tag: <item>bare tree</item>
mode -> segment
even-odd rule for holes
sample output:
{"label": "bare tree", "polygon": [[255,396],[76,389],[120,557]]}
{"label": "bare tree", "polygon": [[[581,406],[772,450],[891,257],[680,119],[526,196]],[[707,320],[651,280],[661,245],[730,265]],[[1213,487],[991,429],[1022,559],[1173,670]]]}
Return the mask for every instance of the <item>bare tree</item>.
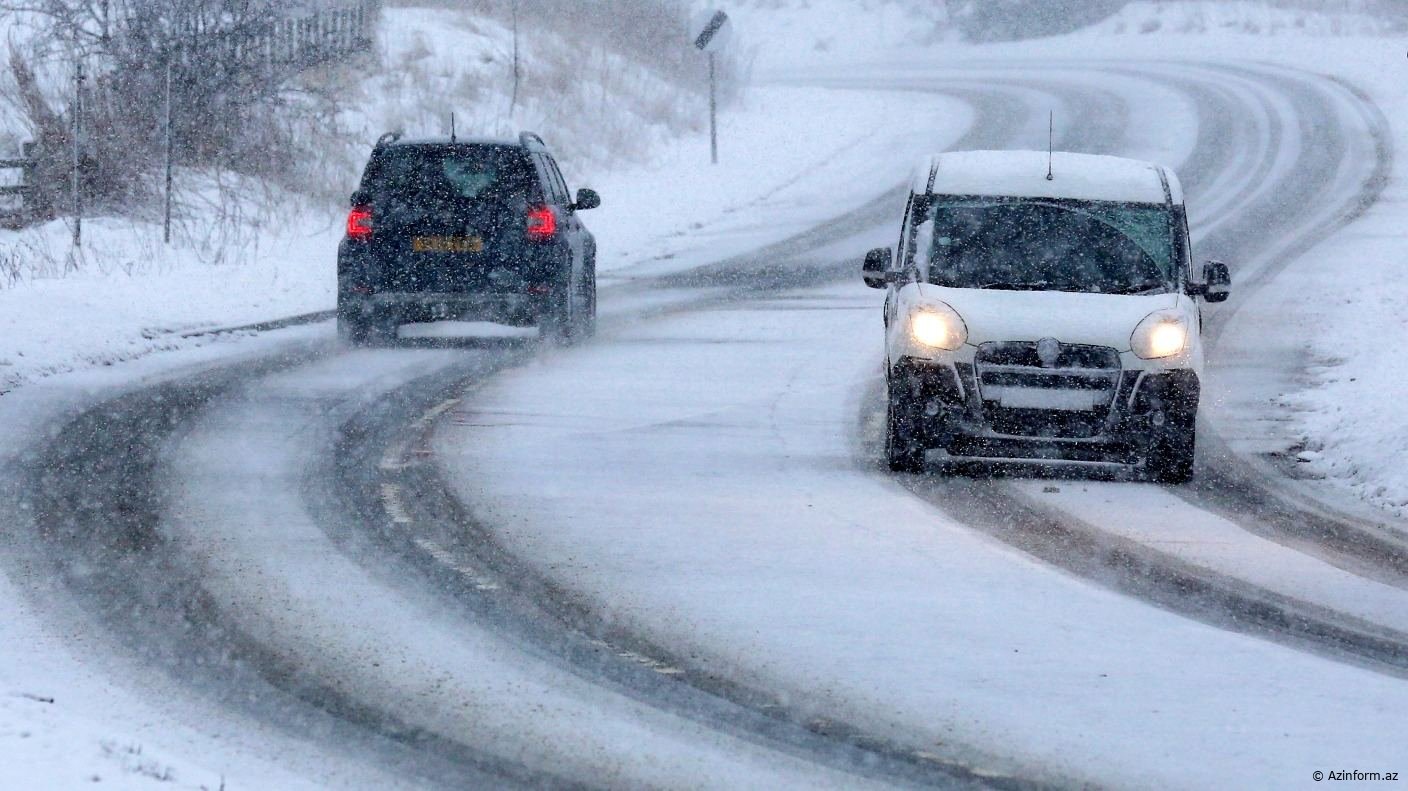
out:
{"label": "bare tree", "polygon": [[35,131],[41,173],[55,176],[64,171],[59,154],[70,142],[68,109],[44,93],[27,58],[85,63],[93,74],[82,97],[85,133],[81,170],[83,189],[96,201],[123,201],[142,191],[165,154],[165,97],[169,69],[172,99],[172,150],[184,164],[217,166],[252,175],[286,173],[293,153],[286,130],[278,122],[290,79],[310,66],[357,47],[352,22],[360,23],[364,39],[368,3],[332,9],[321,15],[290,15],[300,6],[279,0],[10,0],[0,3],[0,10],[36,22],[40,33],[29,55],[12,50],[10,60],[21,105]]}

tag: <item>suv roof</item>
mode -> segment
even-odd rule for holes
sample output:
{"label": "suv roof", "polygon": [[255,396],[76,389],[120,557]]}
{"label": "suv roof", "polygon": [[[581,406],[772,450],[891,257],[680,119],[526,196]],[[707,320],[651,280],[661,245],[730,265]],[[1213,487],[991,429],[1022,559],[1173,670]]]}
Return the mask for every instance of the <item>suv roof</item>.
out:
{"label": "suv roof", "polygon": [[480,136],[472,137],[457,136],[453,138],[446,136],[438,137],[404,138],[398,133],[387,133],[377,141],[376,148],[408,146],[490,145],[508,147],[519,147],[535,150],[546,151],[546,145],[540,136],[533,132],[523,131],[516,138]]}
{"label": "suv roof", "polygon": [[1057,198],[1138,203],[1179,204],[1183,202],[1182,188],[1176,176],[1169,169],[1153,163],[1117,157],[1060,152],[1050,155],[1053,179],[1047,180],[1048,151],[965,151],[933,155],[924,159],[916,169],[911,186],[913,194],[928,194]]}

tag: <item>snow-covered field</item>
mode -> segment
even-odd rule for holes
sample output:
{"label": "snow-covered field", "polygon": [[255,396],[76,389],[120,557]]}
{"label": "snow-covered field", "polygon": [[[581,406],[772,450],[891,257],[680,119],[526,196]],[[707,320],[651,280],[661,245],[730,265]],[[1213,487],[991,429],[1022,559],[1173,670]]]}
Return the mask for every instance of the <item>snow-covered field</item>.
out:
{"label": "snow-covered field", "polygon": [[942,5],[921,0],[744,0],[729,6],[728,12],[734,21],[737,46],[754,68],[764,72],[782,66],[875,60],[877,54],[907,47],[937,45],[956,38],[944,24],[946,17]]}
{"label": "snow-covered field", "polygon": [[1183,0],[1172,2],[1138,0],[1129,4],[1109,18],[1090,27],[1084,34],[1093,36],[1170,34],[1179,35],[1234,34],[1304,37],[1385,35],[1404,32],[1408,18],[1400,14],[1378,15],[1364,2],[1320,3],[1318,8],[1312,3],[1278,3],[1265,0]]}

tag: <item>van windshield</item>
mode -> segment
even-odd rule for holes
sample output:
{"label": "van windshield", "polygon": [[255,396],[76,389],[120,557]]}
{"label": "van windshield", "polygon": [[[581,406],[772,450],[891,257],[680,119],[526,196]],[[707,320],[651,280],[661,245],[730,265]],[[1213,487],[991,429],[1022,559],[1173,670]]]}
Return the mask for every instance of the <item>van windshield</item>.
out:
{"label": "van windshield", "polygon": [[927,280],[936,285],[960,288],[1067,291],[1118,294],[1163,293],[1175,289],[1177,267],[1173,231],[1175,224],[1168,207],[1143,204],[1030,200],[966,200],[937,202],[917,229],[916,248],[922,273],[927,266]]}

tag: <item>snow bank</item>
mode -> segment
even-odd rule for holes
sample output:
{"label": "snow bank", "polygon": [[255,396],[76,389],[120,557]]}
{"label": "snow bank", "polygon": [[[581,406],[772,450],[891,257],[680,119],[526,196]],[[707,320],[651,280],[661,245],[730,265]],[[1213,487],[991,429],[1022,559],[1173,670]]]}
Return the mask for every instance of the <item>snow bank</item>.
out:
{"label": "snow bank", "polygon": [[110,217],[85,221],[83,247],[73,251],[69,224],[60,220],[26,232],[0,235],[0,256],[26,256],[29,268],[19,279],[0,283],[0,393],[47,375],[138,358],[152,352],[205,344],[209,339],[198,332],[330,309],[335,301],[334,262],[341,226],[328,216],[306,215],[285,219],[277,229],[257,226],[230,229],[229,236],[219,235],[211,247],[184,238],[171,247],[164,246],[160,226]]}
{"label": "snow bank", "polygon": [[1326,36],[1376,36],[1402,33],[1408,29],[1408,16],[1399,12],[1385,14],[1385,5],[1362,1],[1334,3],[1335,10],[1327,9],[1328,3],[1269,2],[1265,0],[1185,0],[1179,2],[1156,2],[1138,0],[1129,4],[1109,18],[1087,28],[1080,34],[1087,36],[1171,34],[1226,34]]}
{"label": "snow bank", "polygon": [[871,60],[896,47],[927,45],[951,39],[947,26],[948,16],[942,4],[911,0],[743,0],[729,6],[727,10],[736,27],[736,41],[739,51],[759,69],[764,71],[779,67],[846,61]]}

